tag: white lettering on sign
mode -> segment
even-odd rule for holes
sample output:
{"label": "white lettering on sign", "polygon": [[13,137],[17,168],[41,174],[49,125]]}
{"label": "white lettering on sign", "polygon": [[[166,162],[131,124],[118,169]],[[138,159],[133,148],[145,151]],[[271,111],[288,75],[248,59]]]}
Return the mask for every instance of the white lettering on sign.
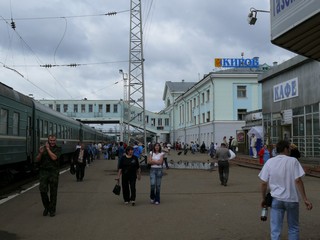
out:
{"label": "white lettering on sign", "polygon": [[274,102],[276,102],[288,99],[293,98],[298,96],[298,78],[293,78],[295,79],[292,79],[274,86],[273,89],[273,94]]}

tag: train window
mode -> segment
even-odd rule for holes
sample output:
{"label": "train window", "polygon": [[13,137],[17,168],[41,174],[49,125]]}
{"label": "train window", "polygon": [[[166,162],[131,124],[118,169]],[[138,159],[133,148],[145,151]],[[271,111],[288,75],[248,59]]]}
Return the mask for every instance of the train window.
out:
{"label": "train window", "polygon": [[13,130],[12,134],[16,136],[20,135],[19,134],[19,121],[20,117],[19,113],[15,112],[13,114],[13,119],[12,132]]}
{"label": "train window", "polygon": [[53,133],[53,123],[50,122],[49,125],[49,135],[52,135]]}
{"label": "train window", "polygon": [[32,124],[31,120],[31,117],[28,117],[28,136],[31,136],[32,135],[31,122]]}
{"label": "train window", "polygon": [[53,134],[57,136],[57,124],[54,124],[53,130]]}
{"label": "train window", "polygon": [[44,121],[43,131],[43,135],[45,135],[42,137],[48,137],[48,121]]}
{"label": "train window", "polygon": [[61,139],[62,138],[61,135],[61,125],[58,125],[57,128],[57,138]]}
{"label": "train window", "polygon": [[8,134],[8,110],[2,109],[1,108],[0,115],[0,134]]}
{"label": "train window", "polygon": [[65,138],[70,139],[70,128],[67,128],[67,137]]}
{"label": "train window", "polygon": [[42,137],[43,137],[43,120],[40,120],[39,125],[39,136]]}

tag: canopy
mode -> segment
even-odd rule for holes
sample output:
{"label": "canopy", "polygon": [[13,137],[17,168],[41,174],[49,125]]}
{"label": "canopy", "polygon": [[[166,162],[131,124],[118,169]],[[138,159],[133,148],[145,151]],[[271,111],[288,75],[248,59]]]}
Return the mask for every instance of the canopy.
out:
{"label": "canopy", "polygon": [[252,127],[249,131],[248,134],[249,138],[252,134],[255,134],[256,137],[262,139],[263,139],[264,134],[263,133],[263,127],[261,126],[254,126],[256,127]]}

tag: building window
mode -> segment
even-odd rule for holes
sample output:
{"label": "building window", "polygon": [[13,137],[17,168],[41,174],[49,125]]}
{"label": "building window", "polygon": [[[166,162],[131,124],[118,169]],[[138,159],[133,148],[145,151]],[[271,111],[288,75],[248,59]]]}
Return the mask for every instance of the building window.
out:
{"label": "building window", "polygon": [[89,112],[93,112],[93,105],[91,104],[89,104]]}
{"label": "building window", "polygon": [[210,111],[208,111],[207,114],[207,120],[206,118],[207,122],[210,122]]}
{"label": "building window", "polygon": [[81,104],[81,112],[84,113],[85,113],[85,104]]}
{"label": "building window", "polygon": [[240,98],[246,98],[246,86],[237,86],[237,97]]}
{"label": "building window", "polygon": [[207,102],[210,101],[210,90],[207,90],[207,99],[206,100]]}
{"label": "building window", "polygon": [[238,120],[244,121],[245,119],[245,115],[247,114],[247,110],[245,109],[238,109],[238,114],[237,112],[238,118]]}
{"label": "building window", "polygon": [[64,112],[67,112],[68,110],[68,105],[66,104],[63,105]]}
{"label": "building window", "polygon": [[50,104],[48,105],[50,109],[53,109],[53,104]]}
{"label": "building window", "polygon": [[110,113],[111,109],[110,104],[106,104],[106,112],[109,113]]}
{"label": "building window", "polygon": [[77,113],[78,111],[78,105],[76,104],[74,104],[74,111],[72,112]]}
{"label": "building window", "polygon": [[169,118],[165,118],[165,126],[169,126]]}
{"label": "building window", "polygon": [[57,112],[61,112],[60,105],[61,104],[57,104],[56,106],[56,110]]}
{"label": "building window", "polygon": [[8,110],[2,109],[1,108],[0,115],[0,134],[7,134],[8,132]]}
{"label": "building window", "polygon": [[13,113],[13,135],[18,136],[19,134],[19,117],[20,119],[19,113],[15,113],[17,112]]}
{"label": "building window", "polygon": [[202,99],[201,100],[203,104],[205,101],[205,93],[202,93],[201,96]]}
{"label": "building window", "polygon": [[118,113],[118,106],[119,105],[115,104],[113,106],[113,111],[114,113]]}
{"label": "building window", "polygon": [[162,118],[158,118],[158,126],[162,126]]}
{"label": "building window", "polygon": [[202,113],[202,122],[205,123],[206,121],[205,117],[205,113]]}
{"label": "building window", "polygon": [[102,113],[103,106],[104,105],[100,104],[98,106],[98,112],[101,113]]}

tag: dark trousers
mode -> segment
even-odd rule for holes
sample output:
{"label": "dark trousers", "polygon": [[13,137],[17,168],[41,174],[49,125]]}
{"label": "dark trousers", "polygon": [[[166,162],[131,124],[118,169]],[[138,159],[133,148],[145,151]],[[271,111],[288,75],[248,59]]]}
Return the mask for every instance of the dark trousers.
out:
{"label": "dark trousers", "polygon": [[77,180],[81,180],[82,181],[84,177],[85,171],[86,163],[77,163],[76,166],[76,176]]}
{"label": "dark trousers", "polygon": [[229,175],[229,162],[227,161],[218,161],[218,164],[219,176],[221,184],[227,184]]}
{"label": "dark trousers", "polygon": [[135,201],[136,197],[136,177],[128,176],[124,175],[122,175],[122,188],[123,198],[125,202],[134,201]]}
{"label": "dark trousers", "polygon": [[[55,170],[49,169],[51,170],[40,170],[39,175],[39,182],[40,180],[39,189],[41,194],[41,198],[44,208],[48,210],[50,212],[54,212],[56,211],[57,197],[58,188],[59,174],[59,170],[53,169]],[[50,191],[50,199],[48,194]]]}

